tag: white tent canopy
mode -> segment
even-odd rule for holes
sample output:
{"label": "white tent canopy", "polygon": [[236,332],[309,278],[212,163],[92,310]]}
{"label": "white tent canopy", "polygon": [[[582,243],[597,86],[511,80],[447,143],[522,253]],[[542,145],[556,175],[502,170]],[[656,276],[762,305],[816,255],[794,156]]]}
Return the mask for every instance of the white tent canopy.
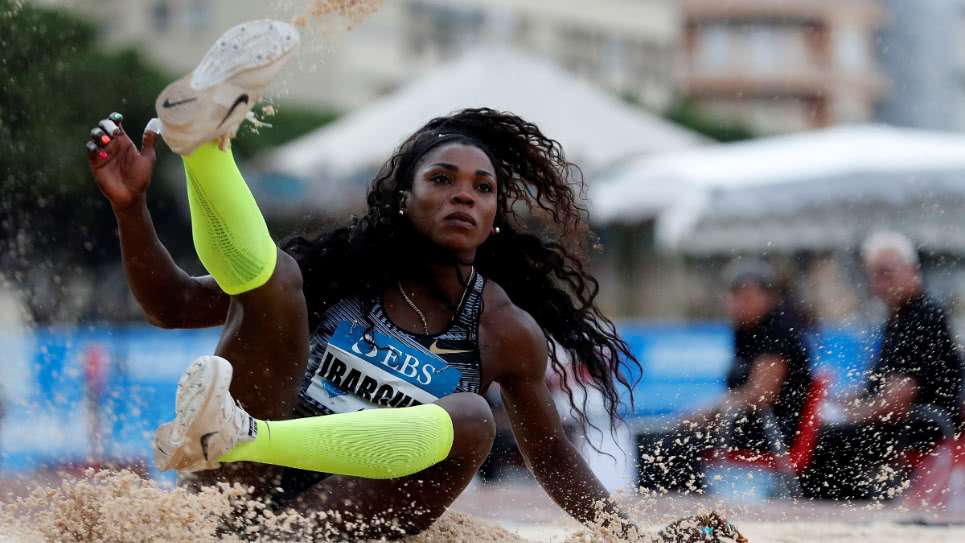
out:
{"label": "white tent canopy", "polygon": [[703,141],[700,136],[624,103],[606,92],[577,79],[550,63],[502,48],[475,51],[453,63],[441,66],[388,96],[277,149],[266,157],[260,165],[266,170],[301,179],[317,181],[317,185],[334,182],[372,170],[385,161],[402,141],[430,119],[466,107],[486,107],[513,112],[538,125],[546,135],[561,142],[568,157],[589,172],[621,159],[641,154],[674,150],[695,145]]}
{"label": "white tent canopy", "polygon": [[602,223],[656,220],[658,243],[699,253],[772,247],[804,249],[824,249],[850,245],[874,227],[905,228],[921,242],[937,249],[965,250],[965,229],[958,227],[965,200],[965,135],[902,129],[880,125],[858,125],[639,158],[595,181],[591,194],[593,220]]}

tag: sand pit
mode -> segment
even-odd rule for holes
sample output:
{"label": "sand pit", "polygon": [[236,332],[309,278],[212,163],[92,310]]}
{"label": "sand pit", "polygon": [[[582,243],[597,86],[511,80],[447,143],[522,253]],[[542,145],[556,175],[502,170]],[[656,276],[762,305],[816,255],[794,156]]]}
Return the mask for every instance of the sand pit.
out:
{"label": "sand pit", "polygon": [[[129,471],[89,471],[81,477],[68,477],[57,483],[26,485],[17,492],[3,497],[0,508],[0,542],[104,542],[119,543],[157,541],[231,542],[236,541],[339,541],[326,526],[324,514],[311,517],[267,512],[261,504],[248,500],[242,488],[210,488],[196,495],[180,489],[164,488]],[[958,517],[942,512],[919,512],[890,508],[799,503],[767,503],[736,507],[703,499],[669,497],[623,500],[646,534],[637,541],[650,541],[650,535],[673,518],[711,509],[724,510],[752,542],[809,542],[863,541],[915,543],[965,541],[965,526]],[[424,534],[405,539],[411,543],[476,542],[489,543],[550,542],[581,543],[618,541],[601,530],[588,530],[567,517],[532,483],[494,487],[472,486],[443,518]],[[232,533],[225,533],[218,519],[228,514],[239,528]],[[12,485],[4,485],[5,490],[12,491]]]}

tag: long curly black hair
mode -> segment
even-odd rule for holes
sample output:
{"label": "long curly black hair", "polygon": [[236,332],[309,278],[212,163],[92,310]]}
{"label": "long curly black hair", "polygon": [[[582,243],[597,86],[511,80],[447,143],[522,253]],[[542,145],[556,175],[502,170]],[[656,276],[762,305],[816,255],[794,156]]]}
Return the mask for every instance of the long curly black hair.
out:
{"label": "long curly black hair", "polygon": [[[512,114],[485,108],[464,110],[432,120],[403,142],[374,178],[367,196],[368,213],[352,220],[350,224],[310,240],[304,236],[291,237],[283,247],[301,266],[311,329],[315,329],[327,307],[348,296],[358,296],[363,300],[377,300],[387,286],[422,272],[419,264],[449,259],[455,267],[458,263],[417,233],[407,218],[399,214],[404,191],[411,190],[419,160],[438,145],[456,142],[477,146],[487,154],[494,165],[497,183],[497,234],[491,235],[476,252],[475,266],[479,273],[500,285],[515,305],[528,312],[541,327],[548,341],[552,367],[568,397],[572,413],[584,427],[593,426],[586,416],[587,391],[594,388],[602,395],[612,431],[618,421],[619,385],[626,387],[632,404],[632,387],[627,374],[640,375],[640,365],[609,319],[594,305],[599,283],[585,271],[582,254],[589,237],[585,210],[577,203],[585,188],[580,170],[566,159],[559,143],[543,135],[537,126]],[[627,372],[632,363],[637,371]]]}

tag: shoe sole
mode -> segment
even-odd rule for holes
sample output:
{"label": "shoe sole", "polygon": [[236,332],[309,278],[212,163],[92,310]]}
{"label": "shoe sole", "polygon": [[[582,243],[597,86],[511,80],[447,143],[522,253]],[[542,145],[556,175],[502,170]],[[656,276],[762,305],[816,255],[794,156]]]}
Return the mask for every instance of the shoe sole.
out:
{"label": "shoe sole", "polygon": [[200,90],[193,89],[190,82],[191,73],[171,83],[160,93],[156,103],[156,112],[164,125],[170,127],[189,126],[197,122],[197,113],[203,109],[221,108],[229,109],[240,94],[247,94],[249,98],[248,107],[239,109],[245,113],[220,121],[215,129],[229,122],[243,118],[261,97],[261,93],[271,80],[251,85],[247,85],[244,81],[238,81],[253,73],[277,66],[279,71],[296,52],[293,47],[277,58],[248,66],[243,69]]}
{"label": "shoe sole", "polygon": [[[297,30],[290,25],[277,21],[261,20],[241,24],[225,32],[210,49],[194,71],[169,85],[158,96],[155,106],[158,116],[167,129],[162,136],[174,151],[184,156],[205,141],[234,136],[234,132],[261,97],[262,92],[294,54],[300,40]],[[242,105],[238,101],[243,95],[246,99]]]}
{"label": "shoe sole", "polygon": [[[198,469],[212,469],[217,467],[217,460],[203,460],[200,423],[205,417],[201,416],[209,411],[212,406],[219,409],[224,400],[229,388],[233,371],[232,367],[225,359],[215,356],[204,356],[195,360],[179,380],[176,399],[175,420],[159,428],[156,437],[156,446],[160,447],[161,442],[172,449],[167,455],[167,462],[157,467],[162,470],[175,469],[186,471],[194,471]],[[205,465],[199,465],[198,461],[185,461],[189,457],[200,457]]]}
{"label": "shoe sole", "polygon": [[[299,42],[298,31],[292,26],[279,21],[267,20],[257,20],[238,25],[224,33],[208,51],[191,75],[190,84],[193,89],[201,91],[235,78],[250,70],[270,65],[281,60],[292,53]],[[247,81],[250,86],[265,86],[275,74],[257,81]]]}

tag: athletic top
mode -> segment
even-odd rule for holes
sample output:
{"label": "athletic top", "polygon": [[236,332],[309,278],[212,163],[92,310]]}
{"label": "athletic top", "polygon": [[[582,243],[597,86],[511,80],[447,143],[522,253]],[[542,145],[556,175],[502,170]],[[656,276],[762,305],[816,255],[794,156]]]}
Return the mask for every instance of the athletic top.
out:
{"label": "athletic top", "polygon": [[403,407],[429,403],[455,392],[480,392],[480,358],[478,335],[485,279],[477,273],[448,329],[437,335],[414,334],[401,329],[390,320],[380,300],[373,301],[367,320],[363,314],[365,305],[359,297],[348,298],[338,302],[326,310],[310,339],[309,360],[296,411],[296,416],[316,416],[382,407]]}

